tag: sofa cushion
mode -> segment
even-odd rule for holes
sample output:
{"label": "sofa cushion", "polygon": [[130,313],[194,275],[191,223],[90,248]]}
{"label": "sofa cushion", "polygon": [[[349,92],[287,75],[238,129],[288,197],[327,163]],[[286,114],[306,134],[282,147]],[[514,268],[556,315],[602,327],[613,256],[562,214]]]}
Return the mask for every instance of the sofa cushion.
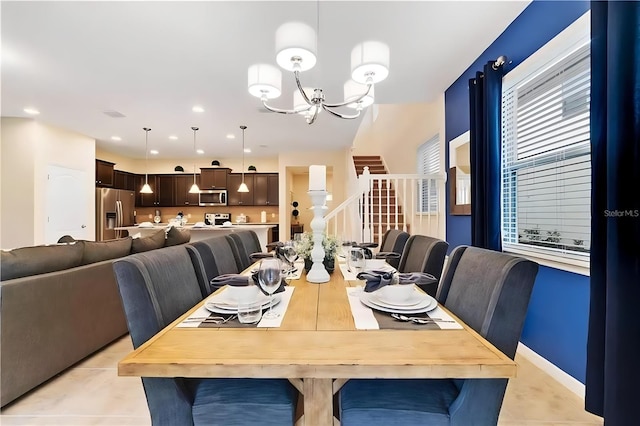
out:
{"label": "sofa cushion", "polygon": [[3,281],[16,278],[41,274],[67,269],[81,265],[83,253],[83,244],[71,243],[70,244],[50,245],[35,246],[19,248],[9,251],[1,251],[0,279]]}
{"label": "sofa cushion", "polygon": [[97,262],[126,256],[131,252],[132,242],[132,238],[130,237],[115,239],[96,242],[92,241],[83,241],[81,242],[84,247],[82,260],[82,264],[88,264]]}
{"label": "sofa cushion", "polygon": [[131,249],[131,253],[138,253],[156,249],[164,247],[165,241],[165,230],[160,230],[155,233],[151,235],[145,237],[137,238],[132,240]]}
{"label": "sofa cushion", "polygon": [[166,237],[165,246],[171,246],[183,244],[190,242],[190,231],[187,229],[179,229],[172,226],[167,233]]}
{"label": "sofa cushion", "polygon": [[69,243],[77,241],[71,236],[69,235],[64,235],[64,236],[60,238],[57,242],[60,243]]}

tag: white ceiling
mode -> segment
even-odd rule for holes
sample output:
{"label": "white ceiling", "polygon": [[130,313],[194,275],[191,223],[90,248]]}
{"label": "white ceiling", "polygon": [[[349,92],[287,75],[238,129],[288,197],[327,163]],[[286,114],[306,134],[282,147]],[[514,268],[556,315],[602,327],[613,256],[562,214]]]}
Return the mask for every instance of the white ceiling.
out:
{"label": "white ceiling", "polygon": [[[527,5],[528,1],[421,1],[401,2],[291,1],[101,2],[1,2],[2,68],[2,116],[27,117],[23,109],[30,105],[40,110],[39,121],[79,132],[96,139],[100,148],[134,158],[144,158],[144,126],[150,127],[149,148],[160,150],[159,159],[193,157],[193,133],[189,127],[198,125],[197,145],[211,158],[240,156],[241,124],[247,125],[246,144],[256,156],[272,156],[283,150],[316,150],[350,146],[361,120],[341,120],[322,113],[314,125],[307,125],[303,117],[262,112],[259,100],[247,92],[247,68],[255,62],[275,63],[274,32],[281,23],[301,19],[316,29],[319,21],[317,67],[302,74],[303,85],[322,87],[328,102],[342,102],[342,87],[350,74],[350,50],[358,43],[372,38],[390,45],[390,77],[375,86],[376,104],[431,102],[444,91],[485,49]],[[271,103],[280,108],[291,108],[294,76],[283,70],[283,95]],[[125,118],[110,118],[104,111],[118,111]],[[191,112],[195,104],[203,106],[205,113]],[[236,133],[236,140],[225,139],[228,133]],[[120,143],[110,140],[115,135],[122,137]],[[175,134],[177,141],[167,138]]]}

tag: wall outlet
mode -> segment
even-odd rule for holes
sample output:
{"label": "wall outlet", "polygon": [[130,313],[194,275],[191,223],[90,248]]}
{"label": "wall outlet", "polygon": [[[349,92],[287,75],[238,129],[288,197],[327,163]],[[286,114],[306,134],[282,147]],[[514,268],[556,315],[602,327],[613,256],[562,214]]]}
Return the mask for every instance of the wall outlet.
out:
{"label": "wall outlet", "polygon": [[275,213],[272,213],[271,216],[273,218],[275,218]]}
{"label": "wall outlet", "polygon": [[190,219],[191,219],[191,214],[189,214],[191,213],[187,214],[187,218]]}
{"label": "wall outlet", "polygon": [[149,214],[148,217],[149,219],[153,219],[153,215],[151,214]]}

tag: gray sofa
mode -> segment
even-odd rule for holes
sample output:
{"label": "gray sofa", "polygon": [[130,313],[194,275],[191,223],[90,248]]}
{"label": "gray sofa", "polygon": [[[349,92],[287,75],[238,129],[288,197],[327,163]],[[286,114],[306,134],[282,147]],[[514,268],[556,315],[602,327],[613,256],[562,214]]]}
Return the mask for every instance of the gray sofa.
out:
{"label": "gray sofa", "polygon": [[130,237],[103,242],[78,241],[67,244],[27,247],[0,253],[0,373],[1,407],[5,405],[128,332],[121,300],[112,266],[113,261],[135,252],[145,251],[188,242],[190,236],[170,231],[171,237],[160,234],[135,240]]}

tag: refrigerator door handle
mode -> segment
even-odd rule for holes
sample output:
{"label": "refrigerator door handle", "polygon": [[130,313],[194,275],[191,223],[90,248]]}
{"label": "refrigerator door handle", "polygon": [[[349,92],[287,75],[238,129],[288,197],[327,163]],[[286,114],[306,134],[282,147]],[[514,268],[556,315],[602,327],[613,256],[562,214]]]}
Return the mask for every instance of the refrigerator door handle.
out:
{"label": "refrigerator door handle", "polygon": [[[122,208],[120,200],[116,200],[116,228],[118,228],[122,226]],[[120,238],[121,232],[120,230],[116,230],[115,235],[116,238]]]}

